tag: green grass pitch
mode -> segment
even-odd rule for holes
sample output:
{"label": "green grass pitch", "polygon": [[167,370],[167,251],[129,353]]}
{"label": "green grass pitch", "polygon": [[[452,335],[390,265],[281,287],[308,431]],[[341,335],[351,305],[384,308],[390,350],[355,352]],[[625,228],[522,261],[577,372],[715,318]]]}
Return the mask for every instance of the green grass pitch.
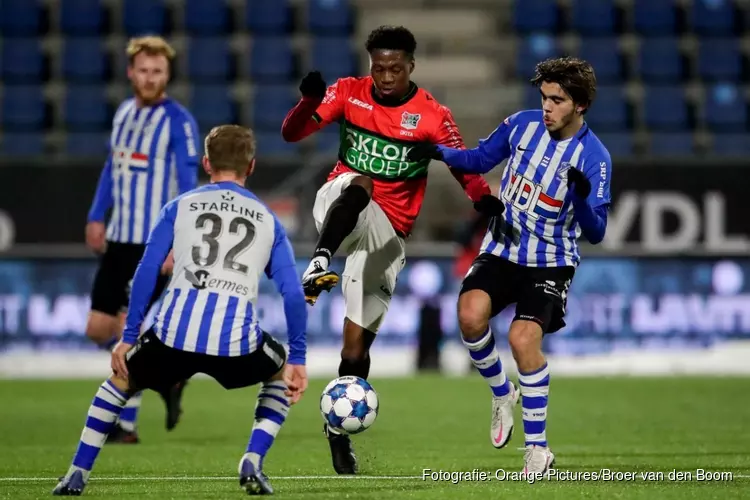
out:
{"label": "green grass pitch", "polygon": [[[264,465],[278,497],[312,499],[402,499],[525,498],[712,499],[750,498],[750,404],[748,400],[750,378],[553,378],[547,432],[560,474],[579,475],[581,480],[550,480],[533,483],[495,479],[496,470],[517,473],[522,467],[523,432],[519,406],[514,436],[508,448],[496,451],[489,443],[490,393],[481,377],[457,378],[422,376],[411,379],[371,379],[381,399],[381,412],[373,428],[354,438],[363,478],[335,478],[318,410],[318,397],[327,380],[313,380],[304,400],[293,409]],[[227,392],[211,380],[194,380],[185,391],[183,422],[170,434],[163,429],[163,405],[155,393],[145,394],[140,426],[141,444],[104,446],[84,495],[92,498],[215,499],[245,496],[236,479],[236,470],[251,428],[257,388]],[[57,477],[66,471],[78,440],[88,406],[100,381],[0,381],[0,498],[25,499],[49,497]],[[486,472],[490,480],[458,482],[423,480],[423,469]],[[587,481],[579,473],[604,469],[631,475],[627,479]],[[727,473],[720,480],[698,481],[697,470]],[[670,480],[670,471],[692,472],[692,480]],[[663,472],[663,479],[649,479],[649,473]]]}

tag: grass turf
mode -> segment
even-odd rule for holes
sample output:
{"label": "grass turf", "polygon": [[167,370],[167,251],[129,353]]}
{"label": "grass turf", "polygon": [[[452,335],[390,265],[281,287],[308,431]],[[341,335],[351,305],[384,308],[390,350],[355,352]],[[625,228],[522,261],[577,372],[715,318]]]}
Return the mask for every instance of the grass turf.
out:
{"label": "grass turf", "polygon": [[[496,451],[489,443],[490,392],[480,377],[454,378],[422,376],[413,379],[371,380],[381,399],[381,412],[373,428],[354,438],[362,475],[382,477],[342,478],[334,476],[318,410],[318,397],[327,380],[313,380],[306,396],[292,411],[264,465],[278,497],[313,499],[399,499],[528,498],[713,499],[750,498],[750,404],[746,400],[750,378],[635,378],[553,379],[547,433],[560,473],[569,475],[606,469],[634,474],[631,480],[552,480],[533,483],[496,479],[495,473],[518,473],[522,467],[523,432],[519,405],[514,436],[508,448]],[[236,469],[251,429],[257,388],[227,392],[211,380],[193,380],[185,392],[183,420],[172,433],[165,432],[163,404],[153,392],[145,395],[140,421],[141,445],[105,445],[84,496],[104,498],[204,499],[227,498],[243,495],[236,478]],[[69,465],[90,403],[100,381],[0,381],[0,498],[24,499],[46,497]],[[423,470],[485,472],[489,480],[452,482],[423,479]],[[720,480],[698,481],[696,470],[731,473]],[[669,471],[692,472],[692,480],[670,480]],[[662,471],[664,479],[650,480],[640,475]]]}

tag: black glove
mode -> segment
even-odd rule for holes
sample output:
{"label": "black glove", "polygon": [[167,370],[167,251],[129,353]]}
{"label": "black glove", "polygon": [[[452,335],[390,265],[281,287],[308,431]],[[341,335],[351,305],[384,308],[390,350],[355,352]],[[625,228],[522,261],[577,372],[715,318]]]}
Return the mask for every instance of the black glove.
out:
{"label": "black glove", "polygon": [[586,199],[591,191],[591,184],[581,171],[573,167],[568,169],[567,180],[568,189],[573,191],[576,196],[581,199]]}
{"label": "black glove", "polygon": [[302,80],[300,84],[299,89],[303,97],[317,98],[321,99],[326,95],[327,85],[319,71],[311,71]]}
{"label": "black glove", "polygon": [[421,144],[418,144],[412,147],[407,154],[407,161],[416,162],[428,159],[442,160],[443,158],[436,145],[428,143]]}
{"label": "black glove", "polygon": [[474,209],[478,212],[486,216],[491,217],[498,216],[504,213],[505,207],[504,203],[498,198],[492,195],[488,194],[482,196],[479,201],[473,203]]}

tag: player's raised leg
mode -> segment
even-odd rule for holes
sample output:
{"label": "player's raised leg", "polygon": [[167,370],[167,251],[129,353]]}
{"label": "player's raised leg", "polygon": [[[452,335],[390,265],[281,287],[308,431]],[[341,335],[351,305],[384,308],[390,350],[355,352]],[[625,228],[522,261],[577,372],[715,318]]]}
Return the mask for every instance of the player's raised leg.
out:
{"label": "player's raised leg", "polygon": [[318,226],[319,236],[313,256],[302,278],[302,282],[307,302],[311,304],[315,303],[320,293],[328,291],[338,283],[339,279],[336,273],[328,270],[331,258],[356,227],[361,213],[369,204],[373,188],[373,182],[369,177],[352,174],[331,180],[319,190],[313,212]]}
{"label": "player's raised leg", "polygon": [[458,303],[458,320],[463,342],[469,351],[472,362],[479,372],[486,380],[492,392],[492,408],[490,432],[490,441],[495,448],[503,448],[511,438],[514,426],[513,411],[519,397],[519,392],[513,383],[508,380],[498,353],[489,321],[495,311],[502,310],[506,305],[501,297],[496,293],[497,265],[493,256],[480,255],[474,262],[462,285]]}

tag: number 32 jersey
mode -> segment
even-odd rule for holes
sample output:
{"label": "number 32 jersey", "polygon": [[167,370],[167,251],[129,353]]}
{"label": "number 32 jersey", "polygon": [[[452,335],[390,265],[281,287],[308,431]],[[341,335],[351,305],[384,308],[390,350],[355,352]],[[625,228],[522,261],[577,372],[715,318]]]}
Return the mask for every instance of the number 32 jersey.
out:
{"label": "number 32 jersey", "polygon": [[[262,337],[258,323],[257,302],[259,283],[264,274],[274,280],[285,301],[285,309],[290,342],[290,363],[294,356],[304,356],[304,332],[306,324],[306,311],[303,293],[297,277],[294,255],[283,227],[271,211],[249,191],[232,182],[222,182],[204,186],[188,192],[167,204],[149,239],[144,257],[134,279],[130,310],[144,308],[136,294],[145,291],[137,288],[140,268],[161,264],[171,248],[174,252],[174,266],[172,279],[164,295],[155,318],[154,329],[162,342],[173,348],[210,355],[229,356],[246,355],[259,347]],[[145,311],[134,311],[128,315],[126,334],[142,322]]]}

